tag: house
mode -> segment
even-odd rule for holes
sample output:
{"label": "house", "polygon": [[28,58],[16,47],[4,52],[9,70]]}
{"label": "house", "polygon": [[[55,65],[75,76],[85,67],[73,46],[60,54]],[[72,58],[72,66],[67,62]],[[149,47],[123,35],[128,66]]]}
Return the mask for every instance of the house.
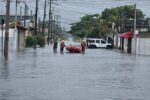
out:
{"label": "house", "polygon": [[140,34],[136,34],[136,36],[132,33],[134,33],[133,30],[129,31],[130,32],[119,33],[115,33],[114,36],[114,48],[118,49],[122,52],[135,54],[140,55],[150,55],[150,44],[149,46],[150,42],[150,18],[149,19],[148,17],[146,21],[148,22],[144,25],[137,25],[137,26],[139,33]]}
{"label": "house", "polygon": [[141,55],[150,55],[150,33],[142,33],[140,34],[137,35],[136,50],[136,54]]}
{"label": "house", "polygon": [[[27,29],[26,28],[22,26],[20,22],[17,22],[17,30],[15,30],[15,23],[10,23],[9,26],[9,50],[13,51],[14,50],[23,49],[25,46],[25,36],[26,38],[25,34]],[[0,30],[0,50],[2,50],[4,46],[4,42],[5,32],[5,26],[4,24],[4,28],[3,30],[1,25]]]}
{"label": "house", "polygon": [[[133,35],[133,32],[125,32],[127,33],[120,34],[116,34],[114,37],[114,46],[115,48],[120,50],[121,52],[130,53],[134,54],[135,53],[138,55],[150,55],[150,33],[147,32],[143,33],[142,32],[137,35],[136,38],[136,44],[135,41],[134,43],[135,39]],[[134,49],[135,48],[137,49]]]}
{"label": "house", "polygon": [[131,53],[132,51],[132,46],[131,48],[132,44],[132,36],[133,32],[124,32],[126,33],[119,34],[119,33],[114,35],[114,46],[115,48],[121,50],[119,51],[124,52]]}

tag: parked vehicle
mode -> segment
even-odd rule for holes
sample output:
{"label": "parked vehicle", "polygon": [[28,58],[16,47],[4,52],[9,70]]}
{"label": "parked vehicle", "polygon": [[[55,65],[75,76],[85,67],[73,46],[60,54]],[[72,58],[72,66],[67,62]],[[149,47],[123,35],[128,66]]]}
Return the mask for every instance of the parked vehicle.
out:
{"label": "parked vehicle", "polygon": [[88,48],[112,48],[112,44],[107,42],[103,39],[97,38],[88,38],[87,40],[87,44]]}

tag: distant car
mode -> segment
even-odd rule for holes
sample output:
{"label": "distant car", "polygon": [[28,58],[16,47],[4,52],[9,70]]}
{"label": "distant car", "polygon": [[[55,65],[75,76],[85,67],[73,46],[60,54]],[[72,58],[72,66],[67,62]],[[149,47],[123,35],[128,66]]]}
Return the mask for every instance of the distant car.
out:
{"label": "distant car", "polygon": [[88,48],[112,48],[112,44],[111,43],[107,43],[104,39],[96,38],[88,38],[87,40],[87,44]]}

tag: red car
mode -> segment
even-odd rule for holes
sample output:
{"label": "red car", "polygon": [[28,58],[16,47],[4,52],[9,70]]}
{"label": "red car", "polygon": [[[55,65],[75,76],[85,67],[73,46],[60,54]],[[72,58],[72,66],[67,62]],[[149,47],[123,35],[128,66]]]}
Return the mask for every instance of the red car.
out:
{"label": "red car", "polygon": [[79,46],[75,46],[71,45],[70,46],[66,46],[66,50],[70,52],[71,53],[81,53],[81,48]]}

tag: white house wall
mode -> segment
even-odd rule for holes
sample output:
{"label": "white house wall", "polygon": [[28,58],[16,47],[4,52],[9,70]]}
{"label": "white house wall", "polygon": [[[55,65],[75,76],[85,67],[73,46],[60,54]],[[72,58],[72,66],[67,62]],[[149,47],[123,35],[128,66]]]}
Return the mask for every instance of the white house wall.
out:
{"label": "white house wall", "polygon": [[150,38],[137,38],[137,44],[136,48],[137,50],[137,54],[142,55],[150,55]]}
{"label": "white house wall", "polygon": [[124,38],[124,52],[128,52],[128,38]]}
{"label": "white house wall", "polygon": [[118,47],[117,42],[118,41],[117,38],[118,40],[117,35],[115,35],[114,38],[114,47],[117,48]]}
{"label": "white house wall", "polygon": [[[17,33],[16,35],[17,31],[16,33],[14,29],[9,29],[9,50],[16,50],[17,44],[16,46],[17,42],[17,37],[16,39],[17,35]],[[2,30],[0,30],[0,51],[2,49]],[[5,29],[3,32],[3,42],[4,43],[5,32]],[[5,45],[3,44],[3,46]]]}
{"label": "white house wall", "polygon": [[23,49],[25,46],[25,34],[20,34],[19,43],[19,49]]}
{"label": "white house wall", "polygon": [[121,41],[120,43],[121,38],[119,36],[118,38],[118,48],[122,47],[121,46]]}

